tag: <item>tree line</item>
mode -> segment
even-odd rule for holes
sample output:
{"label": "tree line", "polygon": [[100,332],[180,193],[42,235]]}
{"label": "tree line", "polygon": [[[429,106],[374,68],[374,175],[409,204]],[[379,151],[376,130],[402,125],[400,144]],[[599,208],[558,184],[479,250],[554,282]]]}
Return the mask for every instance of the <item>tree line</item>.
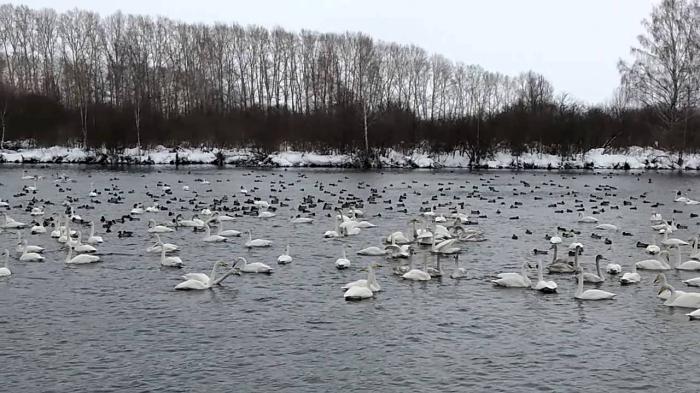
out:
{"label": "tree line", "polygon": [[[697,111],[698,49],[698,2],[693,0],[664,0],[644,24],[648,34],[641,37],[632,63],[620,63],[622,83],[609,103],[586,106],[565,94],[558,93],[545,77],[531,70],[512,77],[451,60],[416,46],[379,41],[361,33],[328,34],[305,30],[298,32],[234,24],[189,24],[169,19],[118,13],[104,17],[92,12],[77,9],[61,13],[48,9],[35,10],[24,6],[0,5],[0,123],[3,141],[30,139],[41,145],[74,143],[86,146],[124,147],[182,143],[252,147],[275,151],[283,145],[298,149],[325,149],[345,152],[386,148],[412,148],[420,146],[433,151],[463,151],[476,161],[504,147],[516,154],[534,149],[566,156],[593,147],[656,146],[687,151],[699,147]],[[669,86],[677,87],[674,98],[661,97]]]}

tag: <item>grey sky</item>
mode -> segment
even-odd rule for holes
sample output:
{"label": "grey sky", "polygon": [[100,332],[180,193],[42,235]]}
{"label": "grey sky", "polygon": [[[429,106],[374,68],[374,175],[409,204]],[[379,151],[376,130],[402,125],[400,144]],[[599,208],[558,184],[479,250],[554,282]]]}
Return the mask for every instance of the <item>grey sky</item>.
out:
{"label": "grey sky", "polygon": [[531,69],[543,74],[552,81],[557,91],[564,91],[586,102],[601,102],[607,100],[619,80],[616,65],[619,58],[628,56],[630,45],[636,44],[636,36],[642,32],[640,21],[647,17],[657,0],[391,0],[228,0],[121,0],[117,1],[77,0],[26,0],[10,2],[36,8],[49,7],[62,11],[73,8],[90,9],[105,15],[120,9],[124,12],[165,16],[190,22],[237,22],[241,24],[256,24],[268,27],[279,25],[292,30],[309,29],[325,32],[362,31],[378,39],[419,45],[432,53],[440,53],[455,61],[481,65],[487,69],[513,75]]}

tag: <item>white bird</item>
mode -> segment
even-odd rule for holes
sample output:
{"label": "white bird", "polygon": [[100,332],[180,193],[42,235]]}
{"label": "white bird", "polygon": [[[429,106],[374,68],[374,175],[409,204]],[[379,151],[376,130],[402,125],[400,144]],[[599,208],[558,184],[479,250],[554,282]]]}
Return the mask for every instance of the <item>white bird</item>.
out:
{"label": "white bird", "polygon": [[681,263],[682,258],[680,246],[677,247],[677,261],[675,269],[679,270],[690,271],[696,271],[700,270],[700,261],[696,260],[689,260]]}
{"label": "white bird", "polygon": [[175,222],[176,226],[183,227],[202,228],[204,227],[204,221],[200,219],[199,218],[196,214],[193,216],[191,220],[182,219],[182,215],[178,214],[175,219]]}
{"label": "white bird", "polygon": [[686,285],[691,286],[700,287],[700,277],[697,277],[693,278],[686,280],[683,281]]}
{"label": "white bird", "polygon": [[226,237],[219,235],[212,235],[211,233],[211,229],[209,224],[209,220],[205,223],[205,227],[206,233],[202,241],[211,243],[212,242],[224,242],[228,240]]}
{"label": "white bird", "polygon": [[90,224],[91,229],[89,238],[87,239],[86,243],[91,244],[96,244],[103,243],[103,238],[100,236],[96,236],[95,233],[95,227],[94,222],[91,221]]}
{"label": "white bird", "polygon": [[578,223],[597,223],[598,221],[598,219],[594,217],[590,216],[583,216],[583,214],[581,213],[579,213]]}
{"label": "white bird", "polygon": [[311,224],[313,223],[313,219],[312,218],[304,217],[296,217],[292,219],[291,218],[291,223],[294,224]]}
{"label": "white bird", "polygon": [[543,277],[543,265],[544,263],[541,257],[538,262],[538,281],[532,285],[532,288],[541,292],[546,293],[555,293],[557,290],[557,284],[553,281],[545,281]]}
{"label": "white bird", "polygon": [[25,262],[39,262],[44,261],[44,257],[37,253],[33,252],[28,252],[24,251],[20,257],[19,260]]}
{"label": "white bird", "polygon": [[617,294],[601,290],[595,289],[589,289],[583,292],[583,269],[579,267],[578,280],[578,286],[575,294],[575,298],[581,300],[602,300],[613,299]]}
{"label": "white bird", "polygon": [[95,263],[100,261],[100,257],[95,255],[82,254],[72,257],[72,253],[73,249],[70,247],[68,247],[68,253],[64,263],[69,264],[86,264]]}
{"label": "white bird", "polygon": [[371,246],[357,251],[358,256],[359,255],[372,256],[381,256],[386,255],[387,251],[378,247],[374,246]]}
{"label": "white bird", "polygon": [[44,209],[40,207],[33,207],[30,213],[31,216],[40,216],[44,215]]}
{"label": "white bird", "polygon": [[223,221],[219,221],[218,229],[217,231],[217,235],[227,237],[239,237],[241,234],[241,232],[233,229],[225,230],[223,228],[224,224],[223,223],[229,220],[225,220]]}
{"label": "white bird", "polygon": [[407,238],[402,232],[398,231],[394,232],[388,236],[387,237],[385,241],[388,244],[395,244],[399,245],[411,243],[410,239]]}
{"label": "white bird", "polygon": [[153,219],[149,219],[149,224],[148,233],[165,233],[174,232],[174,229],[168,227],[163,225],[158,225]]}
{"label": "white bird", "polygon": [[161,248],[161,254],[160,263],[162,266],[169,267],[182,268],[184,264],[180,257],[174,256],[166,256],[166,252],[164,248]]}
{"label": "white bird", "polygon": [[455,279],[462,279],[467,278],[467,272],[465,268],[461,267],[460,268],[459,260],[459,256],[455,254],[454,258],[456,267],[450,275],[450,278]]}
{"label": "white bird", "polygon": [[435,235],[432,240],[432,244],[431,251],[432,253],[443,254],[452,254],[457,253],[462,250],[458,247],[452,247],[454,243],[456,243],[458,239],[450,239],[444,240],[437,244],[435,244]]}
{"label": "white bird", "polygon": [[501,273],[497,276],[500,278],[491,281],[494,285],[502,287],[515,288],[526,288],[531,286],[531,281],[528,277],[526,269],[528,265],[528,262],[524,262],[521,266],[521,273]]}
{"label": "white bird", "polygon": [[252,239],[252,234],[250,230],[248,232],[249,236],[249,240],[245,243],[245,247],[250,248],[269,247],[271,246],[273,242],[269,240],[265,239]]}
{"label": "white bird", "polygon": [[600,224],[595,227],[595,228],[601,230],[607,230],[614,231],[618,231],[619,229],[616,225],[610,224]]}
{"label": "white bird", "polygon": [[345,301],[357,301],[374,297],[374,292],[366,286],[354,286],[345,291],[344,296]]}
{"label": "white bird", "polygon": [[31,227],[30,232],[32,234],[41,234],[46,233],[46,228],[44,227],[42,222],[41,221],[35,225]]}
{"label": "white bird", "polygon": [[602,273],[600,269],[600,260],[608,260],[601,255],[597,255],[595,259],[596,270],[596,274],[584,272],[583,275],[584,282],[589,283],[601,283],[605,281],[605,278]]}
{"label": "white bird", "polygon": [[8,229],[20,229],[26,227],[26,224],[15,220],[7,215],[6,213],[3,213],[4,219],[4,223],[1,228]]}
{"label": "white bird", "polygon": [[96,248],[88,244],[82,244],[82,236],[81,231],[78,231],[78,237],[76,243],[70,246],[71,247],[78,253],[93,253],[98,252]]}
{"label": "white bird", "polygon": [[271,218],[276,216],[276,213],[271,212],[266,210],[262,210],[261,212],[260,210],[257,217],[260,218]]}
{"label": "white bird", "polygon": [[324,232],[323,237],[326,238],[338,238],[343,237],[339,228],[338,222],[339,221],[335,220],[335,229]]}
{"label": "white bird", "polygon": [[368,273],[366,279],[362,279],[348,283],[342,287],[343,290],[347,290],[355,286],[363,286],[369,288],[372,292],[376,292],[381,291],[381,287],[376,278],[373,267],[373,264],[370,263],[367,269]]}
{"label": "white bird", "polygon": [[614,263],[608,263],[605,269],[608,274],[612,275],[616,275],[620,274],[622,269],[621,265]]}
{"label": "white bird", "polygon": [[700,309],[699,309],[684,315],[688,316],[691,321],[700,319]]}
{"label": "white bird", "polygon": [[236,266],[235,264],[232,268],[219,278],[216,277],[216,271],[218,266],[222,266],[227,267],[226,263],[220,261],[215,263],[209,276],[203,273],[188,273],[182,277],[186,280],[175,286],[175,290],[202,290],[209,289],[219,284],[227,277],[235,272]]}
{"label": "white bird", "polygon": [[[656,284],[660,284],[661,287],[668,286],[668,282],[664,273],[658,273],[653,283]],[[671,295],[671,291],[666,288],[662,288],[657,292],[657,297],[663,300],[668,300]],[[686,292],[677,290],[675,290],[681,294]]]}
{"label": "white bird", "polygon": [[292,262],[293,260],[292,256],[290,254],[290,248],[289,244],[287,244],[285,253],[279,256],[277,259],[278,264],[288,264]]}
{"label": "white bird", "polygon": [[179,247],[177,245],[169,243],[163,243],[158,233],[154,234],[157,239],[156,243],[146,249],[147,252],[156,253],[160,253],[164,248],[167,254],[168,253],[174,252],[179,250]]}
{"label": "white bird", "polygon": [[345,248],[344,246],[342,249],[342,256],[335,261],[335,266],[338,270],[342,270],[350,267],[351,263],[349,259],[347,259]]}
{"label": "white bird", "polygon": [[[424,254],[424,268],[423,270],[412,267],[411,269],[402,275],[402,278],[409,280],[416,281],[428,281],[432,279],[431,275],[427,271],[427,254]],[[413,261],[410,262],[413,264]]]}
{"label": "white bird", "polygon": [[[643,260],[635,263],[636,269],[643,270],[670,270],[671,266],[666,262],[662,261],[659,259],[650,259],[646,260]],[[664,255],[668,262],[668,251],[664,250],[658,254],[657,258],[661,258]]]}
{"label": "white bird", "polygon": [[676,238],[670,238],[668,237],[669,231],[667,230],[663,230],[664,238],[661,242],[663,245],[671,247],[685,246],[689,245],[689,243],[680,239]]}
{"label": "white bird", "polygon": [[5,249],[4,252],[4,266],[0,268],[0,277],[4,277],[9,276],[12,274],[9,268],[9,254],[10,256],[9,250]]}
{"label": "white bird", "polygon": [[265,264],[260,262],[248,263],[244,257],[238,257],[234,260],[236,261],[236,266],[238,266],[240,261],[240,267],[238,267],[238,270],[244,273],[264,273],[269,274],[273,272],[273,269],[269,266]]}
{"label": "white bird", "polygon": [[632,271],[633,272],[626,272],[621,276],[619,280],[621,285],[629,285],[638,283],[641,281],[641,277],[639,273],[637,272],[636,265],[633,264]]}
{"label": "white bird", "polygon": [[670,307],[691,308],[700,308],[700,293],[690,292],[682,292],[676,291],[671,285],[663,284],[659,292],[660,293],[666,290],[670,291],[670,295],[668,299],[663,304]]}

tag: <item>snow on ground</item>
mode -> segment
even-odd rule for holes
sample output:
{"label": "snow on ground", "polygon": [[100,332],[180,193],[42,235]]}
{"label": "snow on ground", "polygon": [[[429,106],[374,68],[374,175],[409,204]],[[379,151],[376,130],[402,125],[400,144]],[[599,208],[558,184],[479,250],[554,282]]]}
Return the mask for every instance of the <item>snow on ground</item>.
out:
{"label": "snow on ground", "polygon": [[[146,149],[129,148],[117,153],[110,152],[105,148],[86,151],[79,148],[54,146],[46,148],[30,148],[24,143],[22,148],[15,150],[0,150],[0,162],[15,163],[100,163],[166,165],[174,165],[176,161],[182,164],[216,164],[220,158],[226,164],[236,166],[311,167],[356,167],[360,161],[357,157],[347,154],[322,154],[314,152],[282,151],[270,154],[261,153],[254,149],[238,148],[229,149],[207,148],[170,148],[162,146]],[[587,169],[677,169],[677,155],[653,148],[631,147],[624,150],[609,152],[601,148],[597,148],[564,160],[556,155],[529,152],[516,156],[507,151],[500,151],[481,161],[477,167],[495,169],[559,169],[564,168]],[[374,165],[389,168],[468,168],[470,163],[469,155],[465,152],[430,153],[418,148],[405,154],[392,148],[381,152]],[[700,170],[700,154],[684,155],[684,170]]]}

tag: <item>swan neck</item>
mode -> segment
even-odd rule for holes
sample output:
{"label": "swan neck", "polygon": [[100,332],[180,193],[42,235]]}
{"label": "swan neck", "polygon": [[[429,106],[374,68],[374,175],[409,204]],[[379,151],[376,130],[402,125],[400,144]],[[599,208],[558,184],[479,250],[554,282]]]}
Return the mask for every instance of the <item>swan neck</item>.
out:
{"label": "swan neck", "polygon": [[583,289],[583,270],[580,270],[577,275],[578,276],[578,280],[576,294],[577,297],[582,295]]}

